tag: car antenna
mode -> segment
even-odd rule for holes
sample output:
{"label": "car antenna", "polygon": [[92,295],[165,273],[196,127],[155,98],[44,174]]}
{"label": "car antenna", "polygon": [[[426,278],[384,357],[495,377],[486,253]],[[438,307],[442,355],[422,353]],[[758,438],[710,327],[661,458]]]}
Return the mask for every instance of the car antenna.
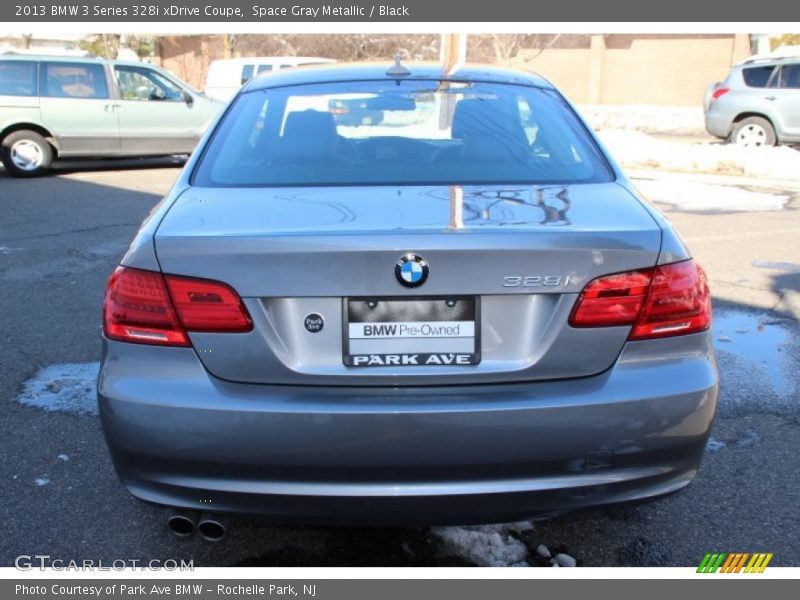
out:
{"label": "car antenna", "polygon": [[411,74],[410,70],[401,63],[401,56],[399,53],[395,55],[395,63],[391,66],[387,70],[385,74],[388,76],[399,77],[403,77],[408,76]]}

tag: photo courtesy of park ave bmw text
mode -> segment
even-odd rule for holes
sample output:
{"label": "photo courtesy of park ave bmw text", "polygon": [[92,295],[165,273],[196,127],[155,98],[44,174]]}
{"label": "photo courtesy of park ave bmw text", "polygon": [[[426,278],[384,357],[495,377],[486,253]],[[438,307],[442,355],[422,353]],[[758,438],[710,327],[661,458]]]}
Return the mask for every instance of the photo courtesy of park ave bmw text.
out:
{"label": "photo courtesy of park ave bmw text", "polygon": [[733,597],[800,576],[800,376],[800,8],[771,0],[752,5],[569,0],[559,3],[403,2],[58,0],[0,5],[0,396],[2,400],[0,482],[0,597],[37,598],[197,597],[392,598],[551,593],[597,593],[599,585],[671,598],[696,581],[714,581]]}

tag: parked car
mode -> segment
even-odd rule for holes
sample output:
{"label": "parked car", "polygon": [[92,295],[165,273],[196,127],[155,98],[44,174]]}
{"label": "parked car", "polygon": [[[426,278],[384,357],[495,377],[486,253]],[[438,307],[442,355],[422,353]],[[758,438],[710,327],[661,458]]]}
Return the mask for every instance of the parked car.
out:
{"label": "parked car", "polygon": [[713,135],[744,147],[770,146],[787,143],[800,143],[800,57],[770,57],[749,59],[733,67],[725,80],[709,86],[704,101],[706,131]]}
{"label": "parked car", "polygon": [[[177,533],[221,538],[224,520],[201,511],[261,513],[274,520],[371,524],[498,522],[657,496],[684,488],[698,472],[714,415],[718,385],[710,332],[711,306],[706,277],[667,220],[642,198],[569,103],[549,82],[530,73],[467,65],[445,75],[440,66],[357,65],[291,70],[248,82],[188,162],[169,194],[144,223],[108,284],[104,304],[103,358],[97,388],[101,419],[116,469],[128,490],[139,499],[182,509],[168,521]],[[339,126],[326,106],[357,93],[370,98],[369,110],[384,112],[380,125]],[[318,99],[321,109],[308,108],[310,98]]]}
{"label": "parked car", "polygon": [[224,105],[211,99],[163,69],[144,63],[109,60],[34,56],[0,57],[0,158],[9,174],[22,177],[38,176],[46,172],[54,158],[143,156],[191,153],[204,130]]}
{"label": "parked car", "polygon": [[258,75],[295,67],[313,65],[335,63],[333,59],[314,57],[244,57],[242,58],[219,59],[211,62],[206,75],[205,92],[209,97],[226,102],[234,96],[243,84]]}

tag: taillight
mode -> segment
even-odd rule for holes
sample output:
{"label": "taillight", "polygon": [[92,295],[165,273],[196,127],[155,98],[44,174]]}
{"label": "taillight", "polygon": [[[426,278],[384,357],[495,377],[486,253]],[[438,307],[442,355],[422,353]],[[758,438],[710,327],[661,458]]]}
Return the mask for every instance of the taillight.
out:
{"label": "taillight", "polygon": [[657,338],[698,332],[709,328],[711,317],[711,301],[705,274],[700,266],[691,260],[651,268],[601,277],[588,283],[581,294],[572,312],[569,322],[574,327],[632,326],[629,339],[633,340]]}
{"label": "taillight", "polygon": [[189,346],[189,340],[179,321],[170,301],[162,273],[122,267],[118,267],[109,279],[104,304],[104,333],[108,338],[127,342],[177,346]]}
{"label": "taillight", "polygon": [[169,275],[165,275],[165,279],[174,305],[180,320],[186,330],[202,332],[243,332],[252,330],[252,322],[247,310],[238,294],[229,286],[220,282]]}
{"label": "taillight", "polygon": [[713,92],[711,97],[711,101],[714,101],[718,99],[730,91],[730,88],[723,87],[719,87],[721,88],[718,88]]}
{"label": "taillight", "polygon": [[108,338],[128,342],[175,346],[191,346],[186,331],[223,332],[242,332],[252,330],[252,321],[238,294],[226,284],[207,280],[167,275],[156,272],[123,267],[118,267],[109,279],[104,305],[104,332]]}
{"label": "taillight", "polygon": [[605,276],[589,282],[581,294],[570,319],[570,325],[577,327],[588,327],[632,325],[641,311],[651,280],[651,270],[643,270]]}
{"label": "taillight", "polygon": [[645,339],[693,333],[708,329],[711,322],[711,298],[705,273],[701,267],[692,260],[656,267],[645,306],[630,334],[629,339]]}

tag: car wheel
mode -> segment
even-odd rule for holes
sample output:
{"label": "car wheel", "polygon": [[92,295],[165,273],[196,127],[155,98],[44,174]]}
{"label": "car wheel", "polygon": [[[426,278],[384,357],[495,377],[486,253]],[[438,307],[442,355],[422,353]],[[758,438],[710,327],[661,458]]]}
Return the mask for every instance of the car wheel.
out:
{"label": "car wheel", "polygon": [[769,121],[761,117],[748,117],[736,123],[730,140],[737,145],[744,147],[750,147],[773,146],[776,144],[776,137],[774,129]]}
{"label": "car wheel", "polygon": [[0,145],[0,157],[8,173],[17,177],[33,177],[40,176],[47,172],[53,160],[53,150],[45,138],[36,132],[28,130],[20,130],[11,133],[5,137]]}

